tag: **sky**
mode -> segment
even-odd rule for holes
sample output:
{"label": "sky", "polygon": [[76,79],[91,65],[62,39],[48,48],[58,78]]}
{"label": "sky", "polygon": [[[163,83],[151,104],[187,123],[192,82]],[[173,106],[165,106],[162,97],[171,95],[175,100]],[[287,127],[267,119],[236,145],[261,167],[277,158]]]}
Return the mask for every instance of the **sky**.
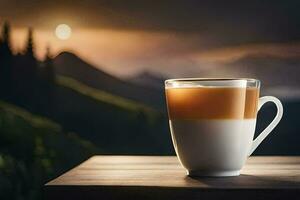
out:
{"label": "sky", "polygon": [[[127,77],[146,70],[175,76],[179,76],[188,73],[192,73],[199,68],[205,68],[233,61],[249,55],[264,55],[279,58],[300,58],[300,22],[299,1],[267,1],[263,0],[241,1],[203,1],[191,0],[183,1],[117,0],[71,0],[67,1],[49,0],[40,1],[36,0],[0,0],[0,24],[7,20],[12,24],[13,32],[12,38],[14,50],[18,51],[23,48],[25,41],[28,27],[33,27],[37,57],[43,59],[48,44],[54,57],[62,51],[72,51],[90,63],[101,69],[118,76]],[[68,24],[72,29],[72,34],[68,40],[60,40],[54,33],[55,29],[58,24]]]}

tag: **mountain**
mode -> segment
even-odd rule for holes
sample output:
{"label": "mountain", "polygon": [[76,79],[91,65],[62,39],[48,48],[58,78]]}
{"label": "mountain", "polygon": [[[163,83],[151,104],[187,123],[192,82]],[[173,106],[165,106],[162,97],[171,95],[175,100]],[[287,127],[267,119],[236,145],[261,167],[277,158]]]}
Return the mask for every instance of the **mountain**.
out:
{"label": "mountain", "polygon": [[298,58],[293,59],[281,58],[276,58],[269,56],[262,56],[252,55],[240,59],[232,63],[227,64],[228,71],[240,71],[240,75],[251,75],[261,80],[264,85],[268,87],[283,86],[300,87],[300,76],[299,78],[300,70],[300,59]]}
{"label": "mountain", "polygon": [[127,98],[137,101],[142,102],[153,107],[161,109],[163,106],[164,98],[163,94],[158,92],[154,89],[150,87],[145,86],[141,86],[133,83],[122,80],[107,73],[89,64],[74,54],[69,52],[62,52],[54,58],[53,62],[54,64],[56,74],[61,75],[67,76],[75,79],[91,87],[105,91],[109,93],[113,94]]}
{"label": "mountain", "polygon": [[[32,73],[24,75],[17,70],[16,71],[20,78],[7,81],[4,85],[11,89],[9,92],[0,94],[0,99],[4,100],[25,109],[31,113],[51,119],[62,127],[65,132],[74,132],[84,139],[90,142],[101,149],[103,154],[162,154],[172,153],[171,144],[168,132],[167,119],[164,112],[159,109],[159,104],[165,104],[162,99],[163,94],[149,88],[137,86],[131,83],[118,79],[91,66],[86,63],[73,54],[67,53],[63,53],[55,59],[52,66],[52,61],[47,64],[33,59],[34,62],[28,62],[21,56],[13,56],[13,61],[12,69],[18,69],[23,68],[28,65],[35,69]],[[57,72],[60,71],[53,79],[48,79],[43,76],[42,70],[46,67],[52,71],[53,64]],[[148,106],[145,102],[149,102]]]}
{"label": "mountain", "polygon": [[275,58],[268,56],[262,56],[250,55],[240,59],[227,63],[220,65],[215,66],[209,69],[202,71],[205,76],[214,77],[212,76],[221,77],[249,77],[256,78],[261,80],[265,86],[300,86],[300,77],[297,75],[300,74],[300,59],[295,59]]}
{"label": "mountain", "polygon": [[160,91],[163,91],[164,87],[164,81],[166,78],[162,75],[155,74],[145,71],[137,75],[131,77],[127,79],[127,81],[140,85],[148,87],[154,88]]}
{"label": "mountain", "polygon": [[249,55],[237,60],[205,70],[200,73],[202,77],[246,77],[253,78],[261,80],[262,87],[262,94],[265,95],[265,94],[277,96],[281,98],[288,99],[300,99],[300,59],[298,58],[291,59],[281,58],[275,58],[270,56],[260,55]]}
{"label": "mountain", "polygon": [[48,118],[56,122],[62,126],[65,131],[74,132],[84,139],[89,141],[96,146],[101,148],[103,154],[169,154],[173,152],[167,122],[167,118],[164,113],[138,102],[101,90],[91,87],[82,83],[75,79],[60,75],[56,77],[56,82],[53,86],[50,93],[45,95],[43,90],[36,96],[31,97],[28,101],[21,95],[11,101],[13,103],[26,109],[31,112]]}

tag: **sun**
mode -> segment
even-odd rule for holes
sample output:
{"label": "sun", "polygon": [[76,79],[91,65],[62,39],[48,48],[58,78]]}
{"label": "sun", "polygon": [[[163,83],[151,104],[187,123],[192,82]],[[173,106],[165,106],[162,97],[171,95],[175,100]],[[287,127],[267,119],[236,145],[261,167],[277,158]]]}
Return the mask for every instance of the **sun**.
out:
{"label": "sun", "polygon": [[66,24],[60,24],[56,27],[55,32],[55,34],[58,39],[62,40],[66,40],[70,38],[72,33],[72,31],[71,27]]}

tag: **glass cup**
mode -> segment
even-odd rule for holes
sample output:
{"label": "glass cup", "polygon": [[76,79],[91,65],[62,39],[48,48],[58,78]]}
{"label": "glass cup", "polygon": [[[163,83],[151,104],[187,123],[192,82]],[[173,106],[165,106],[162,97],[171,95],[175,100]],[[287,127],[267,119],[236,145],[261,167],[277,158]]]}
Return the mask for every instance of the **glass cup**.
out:
{"label": "glass cup", "polygon": [[[281,119],[283,114],[283,108],[281,102],[276,98],[272,96],[259,97],[260,81],[255,79],[208,79],[196,78],[186,79],[171,79],[165,81],[165,88],[169,119],[170,130],[174,147],[177,155],[183,167],[187,170],[187,174],[193,176],[238,176],[247,158],[277,125]],[[266,102],[273,102],[277,108],[277,114],[273,120],[259,135],[254,141],[257,113]]]}

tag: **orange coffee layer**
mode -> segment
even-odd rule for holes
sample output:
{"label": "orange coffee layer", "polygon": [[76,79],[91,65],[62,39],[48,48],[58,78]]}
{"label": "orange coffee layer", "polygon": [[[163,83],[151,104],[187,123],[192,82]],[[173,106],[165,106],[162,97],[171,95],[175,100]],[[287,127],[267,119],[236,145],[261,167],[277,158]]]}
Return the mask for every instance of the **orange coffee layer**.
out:
{"label": "orange coffee layer", "polygon": [[167,88],[166,91],[166,96],[168,108],[168,111],[170,119],[233,119],[256,118],[257,108],[258,103],[259,91],[257,88]]}

